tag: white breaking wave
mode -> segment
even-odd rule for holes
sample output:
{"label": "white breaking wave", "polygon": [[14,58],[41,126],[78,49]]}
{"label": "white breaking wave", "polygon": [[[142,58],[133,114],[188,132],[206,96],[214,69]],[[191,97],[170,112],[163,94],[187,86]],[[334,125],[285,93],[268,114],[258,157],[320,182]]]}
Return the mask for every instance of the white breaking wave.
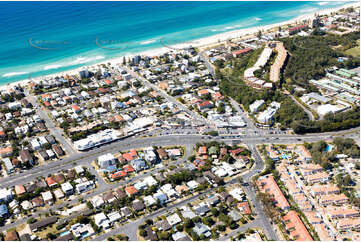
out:
{"label": "white breaking wave", "polygon": [[145,45],[149,44],[154,43],[158,40],[156,39],[153,39],[149,40],[140,42],[141,45]]}
{"label": "white breaking wave", "polygon": [[300,10],[301,13],[305,13],[314,12],[318,10],[317,8],[309,8],[311,9],[306,9]]}
{"label": "white breaking wave", "polygon": [[52,65],[48,65],[43,68],[43,70],[57,69],[63,66],[58,64],[54,64]]}
{"label": "white breaking wave", "polygon": [[10,73],[6,73],[1,76],[3,77],[9,77],[21,75],[27,74],[30,72],[8,72]]}
{"label": "white breaking wave", "polygon": [[317,4],[321,6],[328,5],[336,5],[344,3],[345,2],[339,1],[324,1],[322,2],[318,2]]}
{"label": "white breaking wave", "polygon": [[259,17],[256,17],[255,20],[257,21],[261,21],[263,19]]}
{"label": "white breaking wave", "polygon": [[106,57],[102,56],[98,56],[94,57],[88,57],[90,58],[82,57],[77,57],[74,61],[70,62],[70,65],[76,65],[85,63],[94,61],[103,59]]}
{"label": "white breaking wave", "polygon": [[331,2],[324,1],[326,2],[318,2],[317,4],[321,6],[329,4]]}

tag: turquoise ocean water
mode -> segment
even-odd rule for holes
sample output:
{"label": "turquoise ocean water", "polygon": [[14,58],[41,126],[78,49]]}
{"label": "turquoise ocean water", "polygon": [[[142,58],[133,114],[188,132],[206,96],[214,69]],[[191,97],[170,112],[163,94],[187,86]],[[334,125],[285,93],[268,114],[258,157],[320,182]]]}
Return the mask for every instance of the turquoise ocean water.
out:
{"label": "turquoise ocean water", "polygon": [[0,2],[0,85],[20,80],[54,73],[77,68],[84,65],[88,65],[125,55],[162,47],[161,40],[168,44],[179,44],[229,31],[254,27],[286,21],[296,17],[323,9],[337,7],[350,2],[285,2],[280,2],[30,2]]}

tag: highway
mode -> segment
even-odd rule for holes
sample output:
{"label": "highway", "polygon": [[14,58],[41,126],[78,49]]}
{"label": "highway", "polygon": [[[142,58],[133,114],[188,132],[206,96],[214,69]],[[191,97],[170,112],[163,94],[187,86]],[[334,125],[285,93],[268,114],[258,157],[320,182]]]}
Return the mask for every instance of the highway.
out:
{"label": "highway", "polygon": [[46,165],[35,167],[25,171],[19,176],[19,174],[14,174],[10,176],[1,178],[0,183],[2,187],[12,187],[18,184],[24,184],[31,181],[35,178],[40,176],[45,177],[60,170],[72,168],[77,165],[89,166],[90,162],[94,160],[99,156],[108,152],[114,153],[120,151],[142,148],[156,145],[160,146],[179,145],[194,144],[198,142],[208,142],[212,140],[221,141],[232,144],[234,141],[253,145],[267,143],[283,143],[288,144],[292,143],[315,142],[331,136],[337,136],[349,137],[357,139],[360,130],[357,128],[351,130],[326,133],[302,135],[291,135],[269,134],[258,136],[245,135],[239,138],[229,138],[226,136],[221,136],[209,138],[209,136],[190,134],[180,135],[182,134],[141,138],[137,137],[133,137],[122,139],[106,145],[85,152],[81,152],[70,154],[68,157],[61,160],[53,161],[48,162]]}

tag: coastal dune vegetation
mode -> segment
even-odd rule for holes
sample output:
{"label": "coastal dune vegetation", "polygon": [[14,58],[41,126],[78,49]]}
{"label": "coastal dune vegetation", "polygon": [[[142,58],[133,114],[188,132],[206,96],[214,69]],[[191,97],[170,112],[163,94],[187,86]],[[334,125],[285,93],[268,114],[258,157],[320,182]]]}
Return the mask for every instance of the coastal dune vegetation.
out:
{"label": "coastal dune vegetation", "polygon": [[[343,52],[346,50],[352,48],[358,45],[357,41],[359,37],[360,32],[354,32],[341,36],[323,33],[316,29],[310,36],[302,37],[301,36],[278,39],[284,43],[285,47],[290,52],[290,57],[287,62],[283,74],[276,90],[258,90],[251,87],[246,84],[243,79],[243,74],[246,69],[254,65],[263,49],[264,48],[260,48],[237,58],[233,58],[225,62],[219,61],[215,62],[216,70],[216,76],[220,81],[220,87],[223,93],[231,97],[238,102],[248,111],[250,104],[259,99],[263,99],[268,104],[274,101],[283,103],[275,116],[275,122],[280,124],[281,129],[291,128],[297,133],[327,132],[330,131],[343,130],[359,126],[360,120],[359,111],[359,107],[353,107],[348,111],[336,114],[328,114],[321,120],[311,121],[303,109],[296,104],[286,93],[294,94],[294,85],[299,85],[305,88],[309,92],[318,92],[318,89],[308,82],[312,79],[319,79],[325,76],[327,68],[334,66],[341,68],[354,68],[360,65],[360,60]],[[347,61],[341,62],[337,61],[337,57],[347,57]]]}

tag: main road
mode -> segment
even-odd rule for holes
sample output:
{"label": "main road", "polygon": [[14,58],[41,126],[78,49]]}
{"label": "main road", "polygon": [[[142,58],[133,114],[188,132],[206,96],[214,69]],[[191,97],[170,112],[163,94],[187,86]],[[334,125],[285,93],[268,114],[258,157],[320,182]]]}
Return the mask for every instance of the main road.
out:
{"label": "main road", "polygon": [[28,170],[24,171],[21,175],[17,174],[12,175],[0,179],[0,183],[2,187],[11,187],[20,184],[24,184],[31,181],[35,178],[41,176],[45,177],[52,173],[71,168],[77,165],[85,165],[87,166],[100,155],[110,152],[114,153],[114,152],[147,147],[156,145],[158,146],[181,145],[194,144],[198,142],[207,142],[213,140],[231,143],[235,141],[250,144],[275,143],[292,143],[315,142],[329,137],[338,135],[345,137],[351,137],[357,139],[359,132],[359,128],[349,130],[336,132],[322,133],[303,135],[291,135],[269,134],[258,136],[244,136],[240,138],[229,138],[225,136],[212,137],[212,139],[208,136],[188,134],[180,135],[171,135],[141,138],[133,137],[122,139],[106,145],[84,152],[75,153],[71,154],[66,158],[50,162],[45,165],[34,167]]}

